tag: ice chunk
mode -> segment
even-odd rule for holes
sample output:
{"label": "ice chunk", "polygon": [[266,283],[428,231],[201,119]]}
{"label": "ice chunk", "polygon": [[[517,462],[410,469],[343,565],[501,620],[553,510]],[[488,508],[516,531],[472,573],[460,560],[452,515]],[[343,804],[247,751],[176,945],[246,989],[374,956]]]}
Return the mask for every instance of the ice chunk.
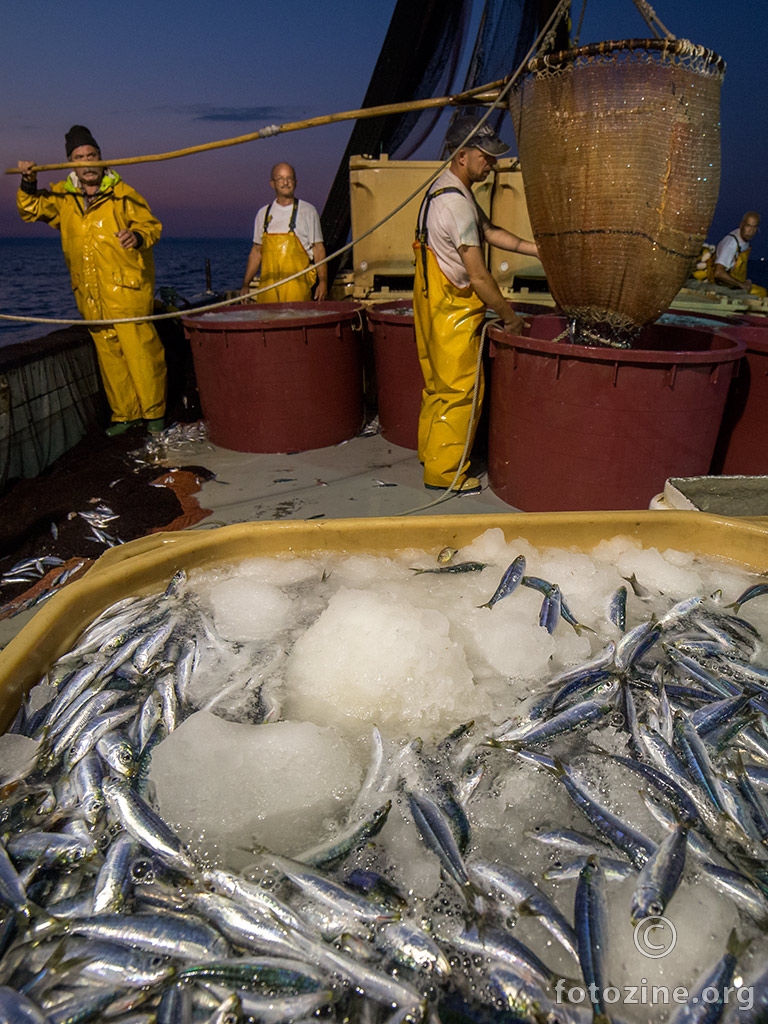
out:
{"label": "ice chunk", "polygon": [[226,722],[205,711],[192,715],[153,750],[150,777],[155,786],[160,813],[198,854],[218,859],[226,852],[229,866],[241,866],[253,857],[244,851],[256,844],[281,854],[295,854],[327,837],[327,825],[352,801],[360,785],[362,769],[348,746],[334,729],[290,721],[254,726]]}
{"label": "ice chunk", "polygon": [[476,608],[466,614],[464,625],[469,633],[467,644],[497,672],[509,678],[528,680],[550,674],[547,666],[555,648],[555,638],[538,624],[542,595],[527,588],[522,588],[498,602],[493,608]]}
{"label": "ice chunk", "polygon": [[590,553],[599,562],[606,562],[614,566],[621,556],[628,551],[640,551],[642,546],[639,540],[623,535],[618,535],[611,538],[604,539],[595,546]]}
{"label": "ice chunk", "polygon": [[628,579],[634,574],[636,578],[644,587],[657,590],[673,602],[703,592],[703,582],[700,574],[694,570],[692,557],[687,561],[687,565],[672,565],[656,548],[637,551],[628,551],[617,560],[617,567],[622,575]]}
{"label": "ice chunk", "polygon": [[216,585],[210,595],[215,626],[221,637],[231,641],[243,641],[266,640],[288,624],[292,603],[290,598],[275,585],[250,578],[226,580]]}
{"label": "ice chunk", "polygon": [[355,731],[367,730],[370,725],[401,727],[403,736],[428,735],[448,730],[471,715],[474,685],[463,648],[450,637],[448,619],[436,610],[419,608],[393,596],[343,588],[333,596],[320,618],[297,640],[288,659],[285,676],[287,689],[285,711],[289,718],[325,724],[335,723]]}
{"label": "ice chunk", "polygon": [[[697,978],[703,968],[712,965],[724,953],[730,929],[740,926],[738,912],[732,901],[711,886],[696,885],[686,878],[673,896],[662,919],[651,919],[635,930],[629,920],[629,908],[637,876],[609,887],[609,908],[610,938],[608,949],[611,983],[618,986],[647,984],[649,1005],[653,997],[652,987],[672,989],[681,985],[693,990]],[[659,1018],[663,1009],[664,993],[660,990],[656,995],[653,1016]]]}
{"label": "ice chunk", "polygon": [[51,684],[42,682],[32,688],[26,699],[26,712],[28,716],[32,715],[56,697],[59,688]]}
{"label": "ice chunk", "polygon": [[283,588],[294,585],[320,579],[322,572],[322,567],[315,561],[308,559],[292,558],[260,557],[244,560],[238,567],[238,576]]}

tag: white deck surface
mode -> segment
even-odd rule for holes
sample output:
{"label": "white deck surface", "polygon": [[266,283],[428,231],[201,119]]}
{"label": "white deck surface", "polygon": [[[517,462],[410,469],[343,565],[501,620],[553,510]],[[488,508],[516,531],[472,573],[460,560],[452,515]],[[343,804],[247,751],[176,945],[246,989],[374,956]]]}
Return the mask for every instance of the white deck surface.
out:
{"label": "white deck surface", "polygon": [[486,475],[481,476],[484,488],[481,494],[443,497],[440,492],[427,491],[423,486],[422,469],[414,451],[389,443],[379,434],[355,438],[333,447],[293,454],[252,454],[232,452],[207,443],[174,450],[172,462],[202,465],[217,476],[205,484],[197,497],[201,506],[212,509],[212,515],[199,526],[222,525],[253,520],[368,517],[431,514],[494,513],[516,511],[495,495],[488,485]]}

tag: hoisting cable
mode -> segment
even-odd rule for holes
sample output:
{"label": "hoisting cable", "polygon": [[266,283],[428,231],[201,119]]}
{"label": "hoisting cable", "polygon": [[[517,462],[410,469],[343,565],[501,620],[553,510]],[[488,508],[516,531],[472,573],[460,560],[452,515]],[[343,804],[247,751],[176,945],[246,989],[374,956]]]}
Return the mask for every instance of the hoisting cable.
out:
{"label": "hoisting cable", "polygon": [[676,38],[661,22],[658,18],[655,12],[647,0],[633,0],[635,5],[651,30],[657,38],[660,37],[660,33],[655,26],[657,25],[666,39],[673,40]]}
{"label": "hoisting cable", "polygon": [[583,0],[580,14],[575,34],[573,38],[573,46],[578,47],[582,29],[582,26],[586,10],[587,0]]}

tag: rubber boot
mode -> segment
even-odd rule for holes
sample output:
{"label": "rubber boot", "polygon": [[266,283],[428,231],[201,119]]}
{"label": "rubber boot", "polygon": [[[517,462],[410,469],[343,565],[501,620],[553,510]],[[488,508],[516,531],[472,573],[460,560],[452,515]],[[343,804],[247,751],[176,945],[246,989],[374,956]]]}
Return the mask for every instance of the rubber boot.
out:
{"label": "rubber boot", "polygon": [[131,420],[129,421],[120,421],[114,422],[106,429],[105,433],[110,437],[115,437],[123,434],[133,427],[141,423],[141,420]]}

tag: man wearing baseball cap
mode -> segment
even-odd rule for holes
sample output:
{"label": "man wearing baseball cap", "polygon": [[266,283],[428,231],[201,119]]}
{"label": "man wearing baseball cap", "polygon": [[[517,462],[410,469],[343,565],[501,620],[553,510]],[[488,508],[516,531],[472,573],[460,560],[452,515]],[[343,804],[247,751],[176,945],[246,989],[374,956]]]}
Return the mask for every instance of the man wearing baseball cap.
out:
{"label": "man wearing baseball cap", "polygon": [[463,451],[470,452],[480,415],[484,386],[481,366],[477,391],[474,395],[482,327],[487,307],[499,315],[504,329],[519,334],[524,324],[504,297],[484,261],[483,242],[504,250],[539,256],[535,242],[524,240],[491,222],[473,198],[472,185],[485,180],[499,157],[509,149],[489,126],[465,115],[453,123],[445,140],[453,153],[449,167],[431,184],[419,210],[414,248],[416,256],[413,306],[416,339],[424,383],[418,433],[418,453],[424,467],[425,488],[435,490],[455,490],[464,495],[481,491],[480,479],[468,475],[469,459],[462,460]]}
{"label": "man wearing baseball cap", "polygon": [[[16,203],[23,221],[43,221],[59,231],[78,309],[85,320],[119,321],[151,315],[154,307],[154,265],[152,247],[161,235],[161,223],[154,217],[145,199],[127,185],[113,169],[84,164],[73,169],[66,180],[39,191],[33,161],[18,161],[22,175]],[[112,414],[107,433],[114,437],[145,421],[149,434],[163,431],[166,399],[166,365],[163,345],[151,321],[135,323],[115,323],[89,328],[95,344],[102,379]],[[100,149],[87,126],[74,124],[64,137],[68,161],[101,161]]]}

